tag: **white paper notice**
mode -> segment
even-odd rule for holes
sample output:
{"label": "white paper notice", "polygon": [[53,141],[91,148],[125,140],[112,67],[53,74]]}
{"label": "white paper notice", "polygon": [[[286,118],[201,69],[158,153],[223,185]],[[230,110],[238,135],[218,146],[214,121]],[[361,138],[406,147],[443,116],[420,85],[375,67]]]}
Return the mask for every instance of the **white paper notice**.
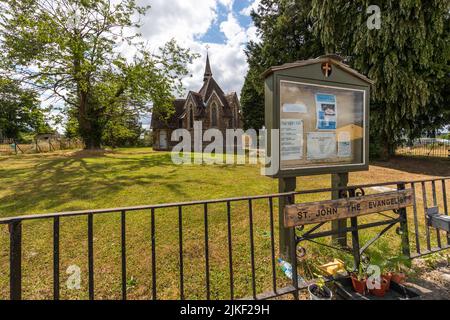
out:
{"label": "white paper notice", "polygon": [[324,159],[330,159],[336,157],[336,134],[327,132],[312,132],[307,134],[307,157],[309,160]]}
{"label": "white paper notice", "polygon": [[283,104],[283,112],[288,113],[307,113],[308,111],[308,110],[305,104],[301,103],[291,104],[284,103],[286,104]]}
{"label": "white paper notice", "polygon": [[281,144],[280,146],[281,160],[298,160],[303,158],[303,121],[294,119],[281,119],[280,126],[281,131],[280,138]]}
{"label": "white paper notice", "polygon": [[339,132],[338,137],[338,157],[347,158],[352,156],[351,139],[351,137],[350,132],[344,132]]}

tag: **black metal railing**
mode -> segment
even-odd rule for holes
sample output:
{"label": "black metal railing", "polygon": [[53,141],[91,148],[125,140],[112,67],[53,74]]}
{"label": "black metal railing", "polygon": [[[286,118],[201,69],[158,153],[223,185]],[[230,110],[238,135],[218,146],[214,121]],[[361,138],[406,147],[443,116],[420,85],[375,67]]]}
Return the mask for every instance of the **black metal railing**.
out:
{"label": "black metal railing", "polygon": [[[448,204],[447,191],[450,177],[404,182],[391,182],[344,187],[335,189],[328,188],[255,196],[199,201],[118,208],[20,216],[0,219],[0,225],[9,225],[9,267],[10,271],[9,282],[10,299],[17,300],[22,298],[23,287],[22,274],[22,228],[24,222],[35,220],[53,221],[52,235],[53,241],[53,299],[60,299],[60,250],[60,222],[69,217],[87,216],[88,299],[95,299],[95,265],[96,253],[94,249],[94,239],[95,233],[94,220],[97,216],[114,213],[120,214],[120,246],[121,298],[127,300],[127,219],[131,213],[139,211],[150,212],[151,280],[151,299],[158,299],[158,276],[157,263],[158,257],[156,237],[156,213],[160,210],[171,208],[177,210],[178,277],[179,299],[186,299],[185,285],[184,236],[183,220],[190,218],[184,214],[184,209],[191,207],[203,207],[203,219],[204,263],[205,299],[211,299],[210,228],[209,223],[210,215],[209,208],[213,205],[223,205],[223,211],[226,227],[223,232],[227,242],[221,247],[227,251],[227,268],[229,275],[228,299],[244,298],[244,296],[236,296],[235,287],[236,283],[233,241],[232,203],[247,203],[248,223],[248,233],[250,253],[248,258],[251,274],[251,299],[268,299],[292,293],[297,299],[299,290],[305,288],[305,283],[299,284],[297,269],[297,259],[302,241],[314,242],[318,239],[331,236],[336,232],[332,230],[319,231],[326,223],[315,224],[307,231],[297,227],[291,240],[289,259],[292,263],[292,280],[290,285],[281,285],[277,275],[276,246],[277,241],[275,237],[277,212],[275,212],[276,203],[282,199],[289,203],[295,201],[296,196],[337,191],[350,197],[361,195],[357,190],[376,191],[393,185],[396,190],[411,188],[415,195],[415,203],[410,213],[405,209],[399,210],[394,217],[380,212],[384,220],[358,224],[358,218],[350,219],[351,224],[344,231],[352,235],[352,247],[348,251],[358,264],[361,254],[389,229],[398,225],[397,231],[401,238],[402,250],[412,258],[450,248],[450,239],[449,234],[430,227],[427,221],[427,207],[439,207],[442,213],[448,215]],[[254,205],[256,201],[265,203],[263,213],[268,214],[270,239],[268,241],[270,265],[270,289],[258,293],[256,270],[254,215]],[[359,241],[359,231],[382,226],[387,227],[361,247]],[[444,245],[443,237],[447,238]],[[417,205],[422,202],[421,208]]]}
{"label": "black metal railing", "polygon": [[442,157],[446,158],[450,157],[450,140],[431,138],[421,138],[412,141],[410,143],[399,146],[396,151],[396,154],[401,155],[415,156],[430,157]]}

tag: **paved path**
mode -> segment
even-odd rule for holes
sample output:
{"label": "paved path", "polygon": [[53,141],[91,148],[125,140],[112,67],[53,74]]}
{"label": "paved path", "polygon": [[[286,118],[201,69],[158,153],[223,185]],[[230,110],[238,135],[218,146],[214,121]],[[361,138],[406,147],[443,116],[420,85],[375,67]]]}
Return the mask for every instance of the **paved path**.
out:
{"label": "paved path", "polygon": [[422,300],[450,300],[450,266],[447,261],[440,261],[434,264],[436,266],[430,266],[426,259],[417,259],[414,261],[414,265],[418,273],[408,281],[407,286],[419,292]]}

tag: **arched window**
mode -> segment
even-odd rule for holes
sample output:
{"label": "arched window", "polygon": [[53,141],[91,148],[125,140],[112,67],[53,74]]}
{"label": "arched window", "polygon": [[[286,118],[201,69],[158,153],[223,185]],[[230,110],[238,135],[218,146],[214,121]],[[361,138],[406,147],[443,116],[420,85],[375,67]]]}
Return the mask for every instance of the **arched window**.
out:
{"label": "arched window", "polygon": [[211,108],[211,126],[213,127],[217,127],[217,121],[218,123],[217,114],[217,105],[214,103]]}
{"label": "arched window", "polygon": [[189,116],[189,127],[192,128],[194,127],[194,114],[192,105],[190,105],[189,108],[190,115]]}

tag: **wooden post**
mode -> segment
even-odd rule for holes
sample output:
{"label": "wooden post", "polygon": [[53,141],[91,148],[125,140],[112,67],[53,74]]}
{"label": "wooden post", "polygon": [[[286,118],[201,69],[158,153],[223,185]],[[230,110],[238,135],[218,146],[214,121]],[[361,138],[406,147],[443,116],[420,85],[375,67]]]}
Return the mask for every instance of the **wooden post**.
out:
{"label": "wooden post", "polygon": [[[401,219],[400,224],[401,245],[402,249],[402,254],[408,257],[410,257],[410,248],[409,237],[407,219],[407,208],[401,208],[398,210],[399,218]],[[397,185],[397,190],[405,190],[405,185],[406,184],[402,183]]]}
{"label": "wooden post", "polygon": [[357,272],[361,261],[360,248],[359,237],[359,233],[357,229],[358,225],[358,219],[357,217],[353,217],[349,220],[351,220],[352,234],[352,245],[354,262],[354,266],[355,270],[353,271]]}
{"label": "wooden post", "polygon": [[[292,240],[294,237],[294,228],[284,228],[284,208],[286,205],[293,204],[295,200],[293,196],[287,197],[280,197],[279,202],[279,251],[281,258],[292,263],[291,258],[292,251],[291,248],[293,244]],[[279,178],[279,193],[283,193],[295,191],[296,187],[296,177],[291,177],[289,178]]]}
{"label": "wooden post", "polygon": [[9,224],[10,240],[10,300],[21,300],[22,286],[21,258],[22,252],[22,229],[20,221],[15,221]]}
{"label": "wooden post", "polygon": [[[290,243],[289,248],[290,252],[289,254],[290,258],[289,260],[292,266],[292,283],[294,287],[294,288],[298,289],[298,273],[296,245],[296,241],[294,236],[295,234],[295,228],[290,228],[293,232],[292,231],[292,235],[290,235]],[[295,300],[299,300],[299,294],[298,290],[294,290],[293,296]]]}
{"label": "wooden post", "polygon": [[[339,220],[332,221],[332,230],[338,232],[336,235],[332,235],[332,242],[342,247],[347,247],[347,234],[343,229],[347,228],[347,219],[341,219]],[[331,179],[331,184],[333,189],[344,187],[348,186],[348,173],[340,173],[336,174],[332,174]],[[332,190],[332,198],[333,200],[341,198],[340,190]]]}

